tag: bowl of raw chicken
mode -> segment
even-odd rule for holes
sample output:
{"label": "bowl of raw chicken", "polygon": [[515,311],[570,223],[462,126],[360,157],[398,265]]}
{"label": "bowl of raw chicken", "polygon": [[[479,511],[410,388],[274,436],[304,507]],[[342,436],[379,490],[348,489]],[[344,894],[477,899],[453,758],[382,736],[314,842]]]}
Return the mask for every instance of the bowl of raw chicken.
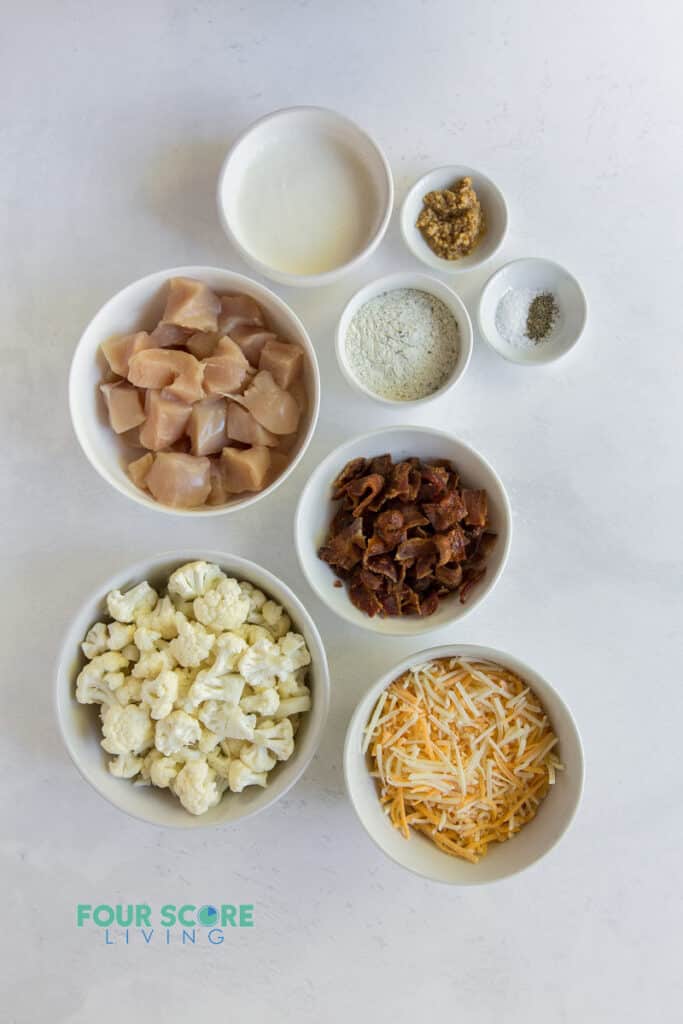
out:
{"label": "bowl of raw chicken", "polygon": [[194,550],[161,554],[124,568],[103,582],[87,597],[66,631],[57,667],[56,712],[65,747],[81,774],[103,798],[126,813],[157,826],[189,828],[234,823],[270,807],[294,785],[314,755],[321,739],[329,703],[329,677],[324,647],[310,614],[286,584],[258,564],[226,553]]}
{"label": "bowl of raw chicken", "polygon": [[243,275],[216,268],[184,267],[154,273],[124,288],[101,308],[83,333],[73,356],[69,384],[70,411],[76,436],[87,458],[102,477],[118,491],[144,506],[182,515],[213,516],[243,508],[272,492],[295,468],[311,440],[317,420],[320,397],[319,372],[314,348],[298,316],[270,290]]}

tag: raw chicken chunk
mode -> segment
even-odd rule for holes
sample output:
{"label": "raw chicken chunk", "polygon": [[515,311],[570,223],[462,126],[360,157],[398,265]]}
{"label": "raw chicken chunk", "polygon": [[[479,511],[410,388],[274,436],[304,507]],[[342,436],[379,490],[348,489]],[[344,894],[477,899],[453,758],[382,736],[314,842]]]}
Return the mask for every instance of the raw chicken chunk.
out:
{"label": "raw chicken chunk", "polygon": [[265,485],[270,465],[270,450],[262,445],[242,450],[234,448],[224,448],[220,459],[225,489],[230,493],[240,493],[246,491],[256,492],[262,490]]}
{"label": "raw chicken chunk", "polygon": [[121,377],[126,377],[128,373],[129,362],[132,356],[141,350],[153,347],[156,343],[151,340],[151,336],[146,332],[142,331],[125,335],[121,337],[108,340],[102,344],[101,349],[112,371]]}
{"label": "raw chicken chunk", "polygon": [[215,398],[204,400],[195,404],[192,408],[187,431],[191,442],[192,455],[203,456],[220,452],[228,442],[226,430],[227,411],[227,404],[224,398]]}
{"label": "raw chicken chunk", "polygon": [[163,316],[164,322],[199,331],[213,332],[217,331],[217,322],[221,307],[220,301],[213,291],[202,282],[188,278],[174,278],[170,280],[168,296]]}
{"label": "raw chicken chunk", "polygon": [[185,346],[197,359],[201,360],[214,354],[221,334],[214,332],[198,332],[191,335],[186,341]]}
{"label": "raw chicken chunk", "polygon": [[153,343],[153,347],[157,347],[161,348],[185,344],[188,334],[188,330],[175,324],[167,323],[160,321],[151,333],[150,337]]}
{"label": "raw chicken chunk", "polygon": [[291,434],[297,429],[300,416],[300,409],[295,399],[275,382],[270,372],[263,370],[257,373],[252,383],[243,395],[233,395],[232,399],[249,410],[257,421],[268,430],[276,434]]}
{"label": "raw chicken chunk", "polygon": [[197,507],[205,502],[211,490],[210,475],[210,460],[205,457],[197,457],[187,454],[171,452],[162,452],[155,456],[154,463],[147,475],[146,486],[157,501],[175,507]]}
{"label": "raw chicken chunk", "polygon": [[202,382],[204,370],[203,364],[188,352],[169,349],[147,349],[133,356],[129,362],[128,380],[137,386],[155,389],[165,389],[169,395],[185,402],[191,403],[205,397]]}
{"label": "raw chicken chunk", "polygon": [[289,457],[281,452],[272,450],[270,452],[270,464],[269,469],[265,483],[265,486],[268,486],[278,478],[290,462]]}
{"label": "raw chicken chunk", "polygon": [[124,382],[120,381],[115,383],[100,384],[100,389],[106,402],[111,427],[118,435],[137,426],[145,421],[145,414],[142,396],[138,389]]}
{"label": "raw chicken chunk", "polygon": [[247,359],[254,367],[258,367],[261,352],[267,341],[276,341],[276,335],[262,327],[247,325],[238,325],[229,332],[231,338],[239,345]]}
{"label": "raw chicken chunk", "polygon": [[166,396],[158,390],[148,390],[146,398],[146,405],[147,417],[144,425],[140,432],[140,442],[146,448],[153,451],[159,451],[171,445],[181,437],[185,431],[192,411],[192,406],[188,404]]}
{"label": "raw chicken chunk", "polygon": [[227,414],[227,437],[231,440],[250,445],[273,447],[279,444],[279,437],[261,426],[248,410],[240,405],[230,401]]}
{"label": "raw chicken chunk", "polygon": [[215,354],[203,360],[205,389],[208,395],[228,395],[239,391],[246,381],[250,368],[249,364],[245,356],[237,344],[229,338],[225,337],[220,339]]}
{"label": "raw chicken chunk", "polygon": [[261,352],[259,362],[259,369],[269,371],[280,388],[288,389],[300,375],[303,363],[303,350],[297,345],[276,340],[267,340]]}
{"label": "raw chicken chunk", "polygon": [[154,462],[154,457],[149,451],[145,455],[128,464],[128,473],[133,482],[141,489],[145,489],[147,476]]}
{"label": "raw chicken chunk", "polygon": [[210,459],[210,492],[206,503],[213,506],[225,504],[229,500],[230,496],[226,489],[220,459]]}
{"label": "raw chicken chunk", "polygon": [[262,312],[257,302],[247,295],[239,294],[237,295],[226,295],[220,296],[221,309],[218,320],[218,330],[223,334],[230,334],[233,329],[239,325],[264,326],[264,321]]}

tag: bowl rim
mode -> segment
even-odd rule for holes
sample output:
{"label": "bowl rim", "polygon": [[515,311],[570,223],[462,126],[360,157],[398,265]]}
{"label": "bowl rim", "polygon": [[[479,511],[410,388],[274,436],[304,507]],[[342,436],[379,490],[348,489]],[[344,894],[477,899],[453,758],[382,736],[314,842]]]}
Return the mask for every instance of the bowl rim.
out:
{"label": "bowl rim", "polygon": [[[321,400],[321,380],[316,350],[304,325],[297,313],[278,295],[266,285],[241,273],[225,268],[200,265],[187,265],[156,271],[125,285],[98,308],[84,328],[74,348],[71,358],[68,380],[68,404],[72,428],[83,454],[96,472],[120,494],[152,512],[160,511],[168,515],[190,518],[207,518],[226,515],[242,510],[273,493],[292,473],[307,451],[317,426]],[[113,304],[125,299],[128,292],[141,286],[158,287],[173,276],[187,276],[202,280],[202,275],[228,275],[237,287],[245,284],[251,292],[263,294],[285,315],[291,320],[306,342],[304,346],[311,368],[314,384],[314,395],[308,396],[311,409],[309,425],[298,452],[276,479],[264,489],[226,505],[191,508],[176,508],[162,504],[132,485],[130,490],[124,487],[101,462],[94,448],[87,439],[78,421],[76,408],[83,399],[76,383],[76,364],[85,337],[90,331],[95,321]]]}
{"label": "bowl rim", "polygon": [[[97,587],[92,589],[69,618],[53,666],[53,678],[52,709],[63,745],[80,776],[108,804],[129,817],[156,828],[170,828],[178,830],[225,828],[236,825],[269,809],[298,782],[310,764],[320,745],[329,713],[331,684],[326,650],[318,629],[311,615],[287,583],[263,566],[248,559],[222,551],[196,548],[160,552],[113,573]],[[316,679],[316,702],[322,702],[322,714],[317,735],[308,753],[284,788],[270,800],[230,821],[220,822],[207,822],[187,812],[187,822],[159,823],[132,811],[111,798],[89,774],[68,739],[59,704],[62,680],[70,676],[66,666],[75,653],[69,643],[68,635],[75,620],[79,618],[110,589],[110,584],[124,573],[141,579],[155,570],[149,566],[172,561],[198,560],[198,557],[206,561],[213,561],[222,566],[224,560],[235,566],[234,572],[244,572],[244,581],[249,582],[248,573],[254,568],[285,591],[288,604],[287,612],[293,609],[299,620],[305,619],[307,629],[312,635],[318,647],[316,669],[322,679]],[[70,696],[75,702],[75,692]]]}
{"label": "bowl rim", "polygon": [[[482,287],[477,303],[475,317],[478,332],[490,348],[501,357],[516,365],[531,368],[538,368],[555,363],[569,354],[576,346],[583,336],[588,318],[588,301],[584,290],[577,278],[561,264],[556,261],[539,256],[518,257],[505,263],[490,275]],[[493,343],[483,326],[482,310],[489,287],[494,284],[495,280],[515,264],[537,264],[550,268],[558,274],[570,280],[575,286],[580,299],[581,313],[580,329],[572,341],[561,351],[539,360],[526,360],[518,358],[513,354],[512,345],[509,352]]]}
{"label": "bowl rim", "polygon": [[[303,486],[295,511],[293,528],[295,549],[301,570],[310,588],[331,612],[352,625],[384,637],[413,637],[449,627],[460,622],[475,610],[493,591],[502,576],[508,561],[512,538],[513,524],[511,504],[505,486],[493,466],[476,448],[454,435],[436,428],[411,424],[400,424],[373,430],[353,437],[339,444],[322,459],[311,473]],[[416,628],[407,633],[400,630],[380,631],[376,626],[377,619],[365,616],[357,620],[351,611],[353,607],[348,599],[338,607],[330,602],[326,590],[318,586],[309,570],[300,538],[301,529],[302,509],[310,494],[314,480],[328,470],[329,466],[338,456],[341,450],[349,445],[355,446],[384,435],[391,435],[402,431],[407,431],[439,438],[459,445],[484,464],[496,483],[501,496],[505,530],[504,545],[500,564],[496,573],[488,577],[486,587],[465,605],[459,605],[460,612],[457,617],[437,624],[430,622],[430,617],[417,620]],[[401,622],[400,617],[394,617],[392,621]],[[334,479],[330,475],[329,484]]]}
{"label": "bowl rim", "polygon": [[[402,238],[409,251],[425,265],[438,272],[459,274],[468,272],[479,268],[495,256],[502,246],[507,236],[509,224],[509,209],[503,192],[493,179],[484,172],[466,165],[441,165],[426,172],[417,179],[408,190],[401,204],[399,221]],[[437,174],[445,174],[449,172],[462,176],[475,176],[484,181],[498,199],[503,215],[503,226],[498,239],[491,251],[484,256],[476,257],[476,249],[470,254],[473,258],[465,266],[461,260],[450,261],[439,257],[430,250],[424,252],[413,242],[417,230],[414,225],[409,229],[406,223],[408,206],[416,192],[422,188],[425,179]]]}
{"label": "bowl rim", "polygon": [[[216,202],[220,222],[226,236],[243,259],[264,276],[281,284],[292,286],[319,286],[334,282],[342,275],[354,269],[367,259],[377,249],[385,234],[393,211],[394,199],[394,186],[393,177],[387,157],[377,141],[354,121],[339,112],[324,106],[303,104],[279,108],[264,115],[249,123],[233,142],[229,148],[219,170],[216,191]],[[223,204],[222,197],[225,181],[228,176],[231,162],[239,147],[251,133],[274,120],[288,115],[312,112],[322,114],[344,124],[355,131],[375,152],[382,168],[386,189],[386,196],[382,215],[374,234],[362,249],[349,260],[321,273],[309,274],[297,274],[279,270],[256,257],[242,243],[233,230]]]}
{"label": "bowl rim", "polygon": [[[471,318],[464,302],[453,288],[441,280],[423,272],[400,271],[376,279],[359,288],[347,301],[338,320],[335,335],[335,352],[339,368],[347,382],[361,394],[383,405],[396,409],[409,409],[424,406],[444,396],[462,380],[470,364],[473,347],[473,330]],[[374,392],[362,384],[353,373],[347,362],[345,354],[345,341],[351,316],[350,307],[358,303],[358,310],[378,295],[389,291],[410,287],[428,292],[448,306],[458,326],[460,350],[454,367],[444,384],[435,391],[418,399],[409,400],[389,399]],[[407,278],[413,281],[413,285],[402,283]],[[461,320],[467,331],[461,332]],[[458,314],[453,313],[453,307],[458,310]],[[448,301],[443,297],[445,292],[448,296]]]}
{"label": "bowl rim", "polygon": [[[541,674],[515,655],[499,649],[480,644],[458,642],[438,645],[414,652],[387,671],[367,688],[357,702],[349,720],[345,736],[343,754],[343,769],[345,789],[357,819],[363,830],[377,848],[395,864],[414,875],[434,883],[450,887],[467,888],[499,884],[526,872],[550,854],[567,834],[575,821],[583,798],[585,783],[585,754],[580,732],[571,709],[557,689]],[[481,656],[482,660],[497,661],[524,679],[527,673],[536,679],[551,692],[565,713],[576,744],[577,760],[574,770],[578,777],[577,791],[571,810],[560,832],[547,848],[532,860],[517,869],[493,879],[483,879],[463,882],[435,877],[407,864],[385,849],[365,825],[356,807],[355,790],[350,780],[350,763],[358,757],[358,751],[351,749],[357,737],[361,735],[364,724],[361,720],[363,707],[366,702],[373,703],[395,678],[413,665],[439,657],[457,656],[465,651],[482,653],[468,656]],[[533,690],[536,683],[531,682],[530,686]]]}

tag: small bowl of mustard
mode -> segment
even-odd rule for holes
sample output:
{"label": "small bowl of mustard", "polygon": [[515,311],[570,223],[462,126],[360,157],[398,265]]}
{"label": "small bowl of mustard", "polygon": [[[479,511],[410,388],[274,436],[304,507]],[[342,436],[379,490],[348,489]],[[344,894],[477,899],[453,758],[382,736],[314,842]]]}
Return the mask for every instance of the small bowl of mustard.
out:
{"label": "small bowl of mustard", "polygon": [[400,223],[403,239],[409,250],[422,262],[434,270],[444,273],[459,273],[477,268],[490,259],[500,248],[506,236],[508,224],[508,210],[503,194],[491,179],[473,168],[460,165],[448,165],[432,170],[417,180],[406,195],[401,208]]}

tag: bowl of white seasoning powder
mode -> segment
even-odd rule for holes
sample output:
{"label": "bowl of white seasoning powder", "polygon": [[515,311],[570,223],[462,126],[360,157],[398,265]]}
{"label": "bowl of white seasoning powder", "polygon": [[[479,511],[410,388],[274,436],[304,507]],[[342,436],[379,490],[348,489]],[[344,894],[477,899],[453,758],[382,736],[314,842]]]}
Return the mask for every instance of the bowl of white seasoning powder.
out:
{"label": "bowl of white seasoning powder", "polygon": [[512,362],[528,366],[537,366],[553,362],[568,353],[577,343],[583,332],[587,318],[587,303],[585,295],[577,280],[564,268],[549,260],[538,258],[524,258],[510,262],[494,273],[483,288],[477,311],[478,328],[482,336],[496,352]]}
{"label": "bowl of white seasoning powder", "polygon": [[423,274],[399,273],[378,280],[364,287],[353,296],[342,313],[337,330],[336,349],[340,369],[349,383],[364,395],[385,404],[399,406],[423,404],[442,396],[462,378],[468,366],[472,349],[472,326],[466,307],[454,291],[440,281]]}

